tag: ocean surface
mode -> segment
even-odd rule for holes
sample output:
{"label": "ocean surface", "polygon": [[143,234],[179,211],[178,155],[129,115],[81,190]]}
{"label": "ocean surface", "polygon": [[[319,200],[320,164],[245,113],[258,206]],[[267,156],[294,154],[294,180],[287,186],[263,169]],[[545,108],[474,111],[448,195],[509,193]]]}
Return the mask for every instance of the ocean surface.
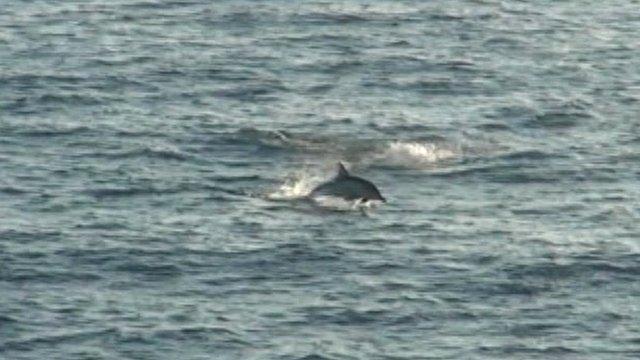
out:
{"label": "ocean surface", "polygon": [[[520,1],[464,0],[442,1],[335,1],[6,0],[0,8],[0,359],[277,359],[284,360],[395,359],[640,359],[640,1]],[[308,199],[311,188],[334,176],[339,160],[354,174],[374,182],[389,202],[370,206]]]}

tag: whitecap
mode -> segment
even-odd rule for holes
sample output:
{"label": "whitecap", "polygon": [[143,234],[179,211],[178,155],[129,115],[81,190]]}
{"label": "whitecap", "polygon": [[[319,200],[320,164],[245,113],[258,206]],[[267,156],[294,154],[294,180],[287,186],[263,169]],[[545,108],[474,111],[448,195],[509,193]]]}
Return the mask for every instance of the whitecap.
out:
{"label": "whitecap", "polygon": [[458,157],[461,152],[457,149],[433,143],[405,142],[396,141],[391,143],[377,156],[377,160],[382,163],[388,165],[412,168],[419,168],[431,165],[437,162]]}

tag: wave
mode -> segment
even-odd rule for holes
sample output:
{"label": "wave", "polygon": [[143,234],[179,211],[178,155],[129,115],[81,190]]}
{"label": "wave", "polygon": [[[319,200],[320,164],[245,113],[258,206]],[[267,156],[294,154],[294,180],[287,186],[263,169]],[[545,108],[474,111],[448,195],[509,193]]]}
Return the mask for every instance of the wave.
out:
{"label": "wave", "polygon": [[13,135],[29,137],[43,137],[66,136],[75,135],[83,133],[87,133],[91,131],[89,127],[81,125],[40,124],[42,125],[28,126],[30,127],[21,129],[18,125],[13,129],[10,128],[5,131],[13,133]]}
{"label": "wave", "polygon": [[[242,189],[230,188],[214,185],[209,185],[202,183],[195,183],[185,182],[176,186],[162,187],[142,184],[131,186],[115,186],[85,189],[85,193],[97,198],[112,198],[138,196],[175,194],[184,192],[207,191],[212,196],[218,197],[222,196],[226,202],[234,200],[225,195],[236,196],[246,196],[251,194]],[[259,180],[259,177],[251,176],[246,176],[224,177],[220,176],[207,179],[218,183],[233,183],[241,181]]]}
{"label": "wave", "polygon": [[186,337],[192,338],[196,337],[197,338],[220,337],[232,337],[237,342],[246,343],[241,339],[241,335],[230,329],[222,327],[199,325],[194,325],[192,326],[178,327],[166,328],[155,330],[155,335],[160,338],[171,339],[182,339]]}
{"label": "wave", "polygon": [[79,105],[97,105],[102,104],[104,99],[101,99],[95,96],[75,94],[58,94],[48,93],[40,96],[35,99],[37,103],[49,105],[63,105],[67,104],[76,106]]}
{"label": "wave", "polygon": [[327,357],[317,354],[313,353],[315,354],[310,354],[299,358],[296,360],[331,360],[331,358]]}
{"label": "wave", "polygon": [[260,79],[246,84],[236,84],[215,90],[212,93],[214,97],[242,101],[262,101],[275,100],[279,94],[290,91],[290,89],[281,81],[277,79]]}
{"label": "wave", "polygon": [[90,272],[79,272],[71,270],[53,270],[50,268],[38,268],[36,269],[24,269],[17,271],[13,271],[6,274],[0,274],[0,281],[17,282],[47,283],[49,284],[60,283],[96,281],[103,278],[101,274]]}
{"label": "wave", "polygon": [[301,17],[305,23],[316,24],[329,23],[346,24],[360,22],[364,22],[370,19],[363,16],[351,13],[321,12],[315,12],[309,13]]}
{"label": "wave", "polygon": [[12,186],[0,186],[0,193],[1,193],[9,195],[19,195],[29,193],[30,191],[26,189],[18,187]]}
{"label": "wave", "polygon": [[107,187],[105,188],[89,189],[85,192],[92,196],[97,198],[114,197],[128,197],[142,195],[150,195],[165,194],[171,192],[176,192],[165,189],[160,189],[153,187]]}
{"label": "wave", "polygon": [[542,160],[554,158],[566,158],[567,156],[560,154],[552,153],[536,150],[519,150],[510,152],[497,156],[498,159],[509,160],[516,160],[514,161],[522,160],[529,160],[533,161],[538,160]]}
{"label": "wave", "polygon": [[485,181],[504,184],[555,183],[562,181],[563,176],[557,172],[547,170],[541,167],[532,167],[522,164],[482,164],[480,165],[467,165],[455,168],[447,169],[444,171],[433,172],[429,175],[436,177],[449,178],[474,178],[479,177]]}
{"label": "wave", "polygon": [[16,350],[32,349],[35,347],[45,347],[59,346],[62,344],[76,344],[89,341],[96,341],[96,339],[107,336],[114,336],[119,334],[119,330],[115,328],[106,328],[102,329],[87,329],[80,331],[63,331],[50,332],[45,335],[40,334],[22,339],[8,341],[4,343],[4,348]]}
{"label": "wave", "polygon": [[234,132],[225,134],[223,143],[231,145],[238,145],[242,144],[257,145],[263,150],[272,150],[301,151],[310,153],[327,152],[335,153],[336,149],[344,149],[345,145],[342,141],[332,141],[328,138],[297,133],[293,133],[283,130],[262,130],[251,127],[246,128],[242,128]]}
{"label": "wave", "polygon": [[339,5],[319,2],[304,7],[298,8],[291,13],[293,21],[303,21],[307,23],[311,22],[347,24],[352,23],[358,23],[366,21],[395,20],[400,20],[419,15],[418,10],[415,6],[410,6],[397,2],[386,3],[354,4],[347,2],[340,3]]}
{"label": "wave", "polygon": [[581,123],[593,118],[593,116],[587,112],[579,111],[551,111],[539,114],[529,121],[524,125],[533,128],[541,128],[558,129],[575,127]]}
{"label": "wave", "polygon": [[160,159],[165,160],[175,160],[182,161],[190,159],[191,156],[182,152],[174,147],[164,145],[162,146],[149,146],[142,148],[128,151],[104,153],[92,153],[91,156],[103,157],[111,159],[122,159],[143,157]]}
{"label": "wave", "polygon": [[0,82],[5,85],[13,87],[17,87],[25,89],[41,87],[43,84],[52,85],[50,84],[59,85],[74,85],[86,80],[85,76],[75,75],[40,74],[28,73],[24,73],[20,74],[0,76]]}
{"label": "wave", "polygon": [[404,167],[409,168],[420,168],[429,167],[438,162],[459,157],[461,151],[444,145],[439,145],[435,143],[407,142],[401,142],[397,141],[391,143],[380,153],[375,156],[377,162],[387,165]]}
{"label": "wave", "polygon": [[292,141],[292,137],[288,132],[280,130],[262,130],[250,127],[242,128],[232,133],[230,138],[231,143],[240,143],[247,142],[251,144],[256,144],[272,147],[284,147]]}
{"label": "wave", "polygon": [[65,235],[62,231],[52,230],[27,229],[29,230],[21,229],[5,229],[0,231],[0,239],[11,239],[13,242],[25,244],[32,242],[38,241],[41,239],[49,239],[52,241],[59,241]]}

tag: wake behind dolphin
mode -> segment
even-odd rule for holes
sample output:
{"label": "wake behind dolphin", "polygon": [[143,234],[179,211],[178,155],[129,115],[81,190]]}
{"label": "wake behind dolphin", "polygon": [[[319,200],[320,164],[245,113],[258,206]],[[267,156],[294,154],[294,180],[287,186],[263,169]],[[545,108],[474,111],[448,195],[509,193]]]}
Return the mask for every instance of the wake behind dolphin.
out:
{"label": "wake behind dolphin", "polygon": [[359,177],[350,175],[342,163],[338,163],[338,174],[332,179],[318,186],[310,192],[309,197],[314,198],[318,196],[332,196],[342,198],[346,200],[358,200],[362,203],[366,203],[370,200],[376,200],[386,202],[386,200],[380,193],[376,186],[370,182]]}

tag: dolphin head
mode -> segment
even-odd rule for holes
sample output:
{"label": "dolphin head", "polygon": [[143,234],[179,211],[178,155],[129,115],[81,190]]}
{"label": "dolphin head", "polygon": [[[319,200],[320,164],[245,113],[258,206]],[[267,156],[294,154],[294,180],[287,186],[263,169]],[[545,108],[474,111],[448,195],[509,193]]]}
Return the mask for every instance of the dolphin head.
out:
{"label": "dolphin head", "polygon": [[382,201],[380,202],[386,203],[386,199],[382,196],[377,188],[370,182],[361,178],[353,177],[354,181],[358,181],[362,182],[358,185],[361,187],[362,202],[367,202],[371,200]]}

